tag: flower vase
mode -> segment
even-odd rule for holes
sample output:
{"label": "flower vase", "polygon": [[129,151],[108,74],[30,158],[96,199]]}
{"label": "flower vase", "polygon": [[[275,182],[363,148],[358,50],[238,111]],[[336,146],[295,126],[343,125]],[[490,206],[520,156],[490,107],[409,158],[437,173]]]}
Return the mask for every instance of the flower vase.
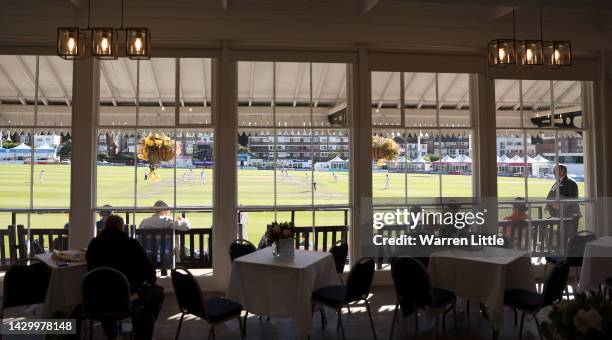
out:
{"label": "flower vase", "polygon": [[286,239],[280,239],[272,245],[272,252],[275,257],[281,259],[294,259],[294,243],[292,238],[288,238]]}

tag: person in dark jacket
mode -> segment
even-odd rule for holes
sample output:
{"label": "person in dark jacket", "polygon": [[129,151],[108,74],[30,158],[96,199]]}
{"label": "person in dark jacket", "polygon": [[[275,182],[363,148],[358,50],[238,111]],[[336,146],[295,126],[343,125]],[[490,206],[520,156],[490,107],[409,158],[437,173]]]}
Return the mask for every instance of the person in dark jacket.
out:
{"label": "person in dark jacket", "polygon": [[547,203],[546,208],[551,217],[563,218],[564,219],[563,223],[566,236],[566,240],[570,239],[577,234],[578,224],[581,214],[578,203],[574,202],[563,203],[562,200],[574,200],[578,199],[579,193],[578,186],[576,182],[567,176],[567,167],[563,165],[558,165],[555,169],[555,174],[558,179],[551,188],[547,196],[547,200],[557,200],[557,194],[559,202]]}
{"label": "person in dark jacket", "polygon": [[[106,218],[104,230],[95,238],[91,241],[87,249],[86,258],[89,270],[101,267],[111,267],[123,273],[129,281],[131,293],[136,294],[133,303],[135,307],[135,312],[132,317],[135,339],[151,339],[153,331],[154,323],[160,311],[164,296],[162,287],[155,285],[156,279],[154,266],[141,245],[136,240],[131,238],[123,231],[124,221],[119,215],[111,215]],[[117,325],[102,325],[107,336],[115,338],[117,331]]]}

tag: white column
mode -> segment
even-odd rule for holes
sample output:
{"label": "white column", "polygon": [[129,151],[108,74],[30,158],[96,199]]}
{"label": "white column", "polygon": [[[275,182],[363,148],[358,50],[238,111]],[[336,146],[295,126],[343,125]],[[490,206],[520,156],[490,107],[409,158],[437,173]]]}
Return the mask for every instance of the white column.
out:
{"label": "white column", "polygon": [[228,44],[224,43],[221,51],[220,58],[214,60],[213,83],[217,85],[212,87],[213,91],[218,90],[213,95],[213,114],[215,119],[214,168],[214,194],[213,233],[213,265],[214,274],[213,286],[220,291],[226,290],[231,268],[229,256],[227,249],[231,241],[236,238],[237,218],[236,204],[237,200],[236,166],[237,130],[237,77],[236,64],[231,55]]}
{"label": "white column", "polygon": [[372,221],[372,159],[371,155],[372,121],[370,105],[371,90],[368,52],[365,46],[361,46],[359,50],[358,61],[353,68],[353,72],[349,72],[349,99],[353,106],[353,115],[350,121],[352,127],[351,150],[351,203],[353,208],[351,216],[351,230],[349,238],[349,246],[350,256],[353,262],[362,256],[361,245],[370,235],[364,231],[371,231]]}
{"label": "white column", "polygon": [[74,61],[73,82],[72,125],[71,135],[72,139],[71,182],[69,246],[71,249],[87,247],[89,242],[94,235],[94,214],[93,210],[95,202],[95,160],[96,156],[95,147],[95,119],[98,107],[97,102],[99,91],[99,81],[98,62],[93,57]]}

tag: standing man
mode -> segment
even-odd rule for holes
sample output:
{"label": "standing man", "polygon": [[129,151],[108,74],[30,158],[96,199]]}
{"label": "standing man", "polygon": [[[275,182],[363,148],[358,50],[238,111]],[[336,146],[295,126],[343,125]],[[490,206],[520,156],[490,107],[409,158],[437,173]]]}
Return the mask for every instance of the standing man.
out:
{"label": "standing man", "polygon": [[336,183],[338,179],[336,174],[334,173],[332,173],[334,183],[335,181]]}
{"label": "standing man", "polygon": [[565,227],[561,230],[565,230],[565,239],[569,240],[577,234],[578,224],[581,214],[579,206],[577,202],[561,203],[564,200],[573,200],[578,198],[579,194],[577,183],[567,176],[567,167],[563,165],[558,165],[554,170],[555,176],[557,180],[550,190],[547,196],[547,200],[555,200],[556,202],[546,204],[546,209],[549,213],[551,217],[563,218],[562,225]]}
{"label": "standing man", "polygon": [[315,176],[313,175],[312,185],[313,187],[313,191],[316,191],[317,189],[317,181]]}
{"label": "standing man", "polygon": [[145,167],[144,174],[144,181],[147,181],[148,179],[148,171]]}
{"label": "standing man", "polygon": [[40,183],[44,183],[45,178],[45,174],[44,169],[40,171],[39,176],[39,181]]}
{"label": "standing man", "polygon": [[206,179],[206,175],[204,169],[202,169],[200,175],[200,179],[202,183],[202,185],[205,185]]}
{"label": "standing man", "polygon": [[385,190],[389,190],[390,188],[390,178],[389,174],[386,174],[385,179]]}

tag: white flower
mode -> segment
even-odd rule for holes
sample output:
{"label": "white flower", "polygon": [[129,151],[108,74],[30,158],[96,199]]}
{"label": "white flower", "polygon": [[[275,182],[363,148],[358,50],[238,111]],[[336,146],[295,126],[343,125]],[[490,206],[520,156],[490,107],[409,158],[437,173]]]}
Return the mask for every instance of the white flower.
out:
{"label": "white flower", "polygon": [[574,318],[574,325],[579,333],[586,333],[590,330],[601,330],[602,318],[598,311],[592,308],[588,310],[580,309]]}

